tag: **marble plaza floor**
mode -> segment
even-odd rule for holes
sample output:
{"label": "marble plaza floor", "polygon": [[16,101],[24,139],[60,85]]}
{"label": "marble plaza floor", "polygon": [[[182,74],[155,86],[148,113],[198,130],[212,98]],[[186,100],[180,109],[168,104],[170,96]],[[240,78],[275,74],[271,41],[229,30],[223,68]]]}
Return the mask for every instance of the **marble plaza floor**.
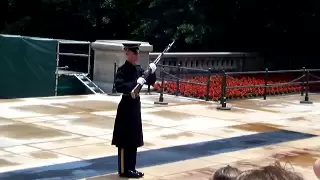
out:
{"label": "marble plaza floor", "polygon": [[[146,173],[145,180],[203,180],[208,179],[215,169],[230,164],[242,169],[248,169],[269,164],[277,160],[292,169],[303,174],[307,180],[317,180],[313,174],[312,165],[316,158],[320,158],[320,95],[311,94],[311,100],[314,104],[300,104],[301,96],[295,95],[271,97],[266,100],[256,99],[234,101],[227,104],[232,107],[231,111],[216,111],[217,103],[170,96],[165,96],[165,101],[170,104],[166,106],[154,105],[154,101],[158,101],[158,95],[141,95],[145,146],[139,149],[138,160],[138,169]],[[8,100],[0,100],[0,180],[7,180],[65,180],[69,179],[110,180],[119,179],[116,173],[117,169],[117,149],[110,144],[117,104],[120,100],[120,96],[93,95],[81,96],[35,98]]]}

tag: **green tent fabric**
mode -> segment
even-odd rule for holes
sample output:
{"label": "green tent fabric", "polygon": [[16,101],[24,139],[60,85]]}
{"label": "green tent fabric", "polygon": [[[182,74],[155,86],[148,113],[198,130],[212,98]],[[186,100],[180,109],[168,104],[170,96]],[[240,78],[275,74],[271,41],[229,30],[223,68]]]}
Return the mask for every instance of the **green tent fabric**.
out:
{"label": "green tent fabric", "polygon": [[1,82],[0,91],[0,98],[17,98],[34,97],[53,96],[55,93],[55,81],[56,59],[56,54],[57,40],[51,39],[6,35],[0,35],[0,84]]}

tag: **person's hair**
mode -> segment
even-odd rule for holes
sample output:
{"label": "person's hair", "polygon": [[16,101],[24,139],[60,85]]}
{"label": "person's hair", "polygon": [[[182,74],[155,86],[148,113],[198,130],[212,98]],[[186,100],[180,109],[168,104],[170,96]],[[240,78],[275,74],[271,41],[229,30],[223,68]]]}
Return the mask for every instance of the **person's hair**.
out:
{"label": "person's hair", "polygon": [[246,171],[242,173],[238,176],[237,180],[304,180],[304,178],[299,174],[292,171],[285,169],[287,168],[282,167],[280,163],[278,162],[277,162],[272,165],[262,167],[258,169]]}
{"label": "person's hair", "polygon": [[236,168],[229,165],[225,167],[223,167],[215,171],[212,177],[212,180],[236,180],[237,176],[242,172],[240,170]]}
{"label": "person's hair", "polygon": [[264,172],[260,169],[253,169],[255,170],[250,170],[244,171],[238,176],[236,180],[271,180],[267,178]]}

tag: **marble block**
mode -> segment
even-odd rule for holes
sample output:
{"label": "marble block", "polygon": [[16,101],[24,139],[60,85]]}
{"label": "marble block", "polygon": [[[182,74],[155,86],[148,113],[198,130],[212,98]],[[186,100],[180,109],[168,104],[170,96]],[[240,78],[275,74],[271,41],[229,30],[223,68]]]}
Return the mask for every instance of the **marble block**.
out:
{"label": "marble block", "polygon": [[153,51],[153,46],[146,42],[135,41],[119,40],[98,40],[92,43],[92,47],[94,51],[94,64],[93,81],[103,90],[107,93],[111,93],[113,85],[114,77],[114,66],[115,62],[118,67],[124,64],[126,58],[125,54],[123,50],[123,43],[139,43],[142,45],[140,46],[139,63],[142,68],[146,69],[149,63],[149,52]]}

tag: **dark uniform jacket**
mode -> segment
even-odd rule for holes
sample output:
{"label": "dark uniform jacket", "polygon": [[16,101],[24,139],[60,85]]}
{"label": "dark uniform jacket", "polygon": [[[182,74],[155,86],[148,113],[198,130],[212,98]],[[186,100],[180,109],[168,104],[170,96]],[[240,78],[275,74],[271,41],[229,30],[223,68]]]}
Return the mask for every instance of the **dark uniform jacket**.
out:
{"label": "dark uniform jacket", "polygon": [[[141,105],[139,96],[134,99],[131,97],[130,93],[137,84],[137,79],[142,76],[144,71],[141,67],[137,65],[133,65],[126,60],[125,64],[118,68],[115,79],[115,86],[118,93],[123,93],[122,98],[118,106],[117,113],[115,121],[113,134],[112,145],[123,148],[128,147],[139,147],[144,145],[143,138],[141,114]],[[146,80],[146,85],[152,85],[156,82],[156,77],[155,73],[149,76]]]}

